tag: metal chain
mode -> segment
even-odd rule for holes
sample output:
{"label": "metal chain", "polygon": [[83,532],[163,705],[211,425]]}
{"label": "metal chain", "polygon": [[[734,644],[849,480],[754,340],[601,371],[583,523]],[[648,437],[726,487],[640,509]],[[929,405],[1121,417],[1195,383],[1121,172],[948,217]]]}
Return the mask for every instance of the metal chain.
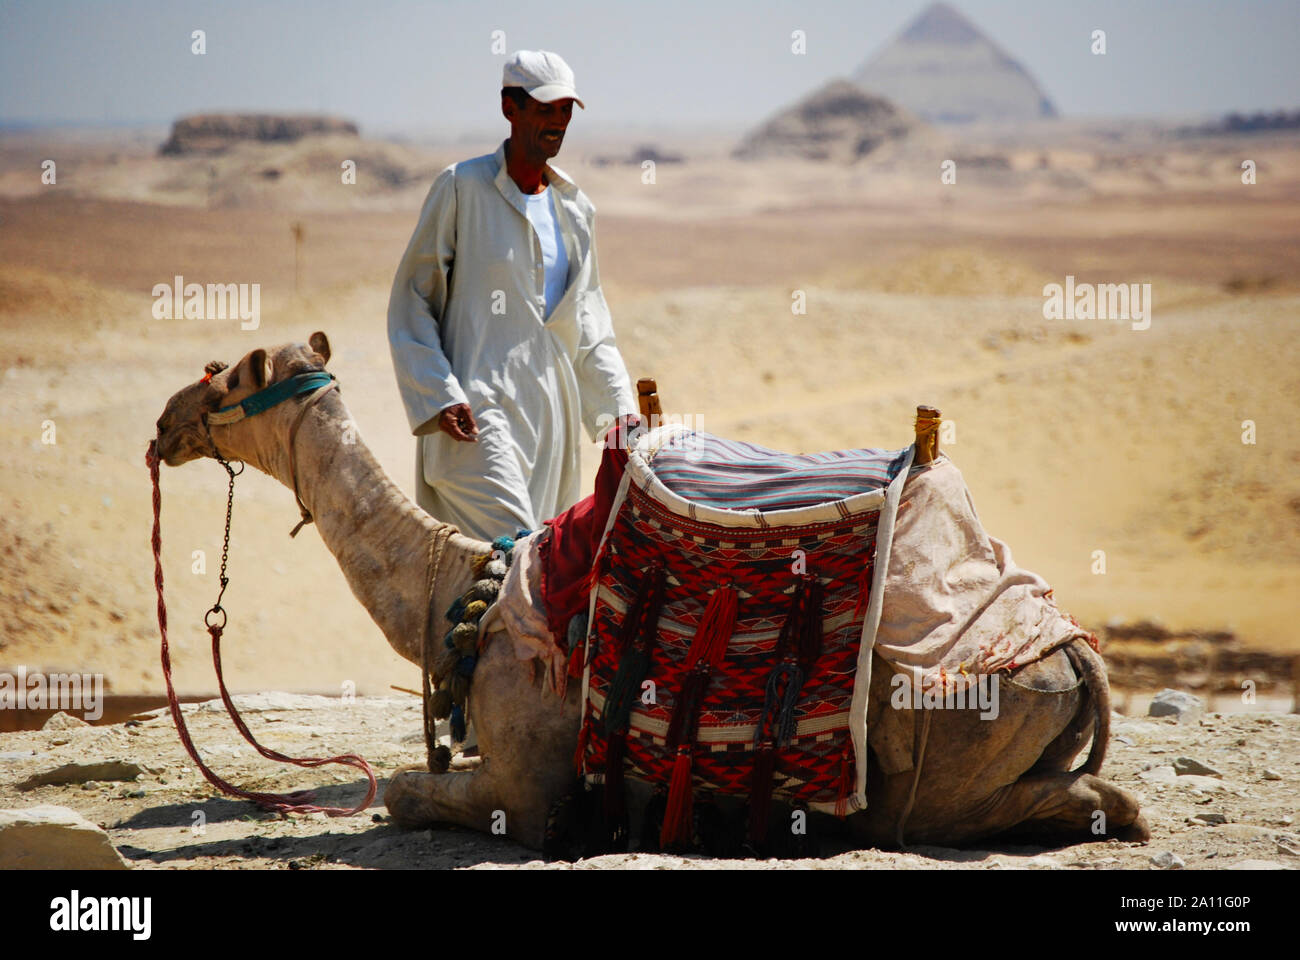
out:
{"label": "metal chain", "polygon": [[[220,590],[213,606],[205,615],[204,620],[206,626],[224,628],[227,620],[226,612],[220,604],[229,580],[226,575],[231,527],[235,478],[243,473],[244,462],[236,460],[239,469],[235,470],[227,460],[218,452],[214,456],[227,472],[229,477],[226,516],[219,579]],[[222,616],[220,624],[209,623],[209,618],[218,613]]]}

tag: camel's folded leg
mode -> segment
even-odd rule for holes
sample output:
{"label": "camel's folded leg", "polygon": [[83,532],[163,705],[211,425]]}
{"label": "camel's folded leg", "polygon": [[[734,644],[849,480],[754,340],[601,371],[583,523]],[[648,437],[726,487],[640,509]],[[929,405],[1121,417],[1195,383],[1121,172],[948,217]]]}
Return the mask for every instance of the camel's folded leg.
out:
{"label": "camel's folded leg", "polygon": [[1057,836],[1079,839],[1144,841],[1150,838],[1150,831],[1136,798],[1129,792],[1097,776],[1076,771],[1072,773],[1046,773],[1026,776],[1000,791],[996,797],[998,816],[1008,821],[1009,833],[1015,835]]}
{"label": "camel's folded leg", "polygon": [[[384,802],[393,818],[401,826],[409,828],[426,827],[436,824],[454,824],[488,833],[513,834],[510,811],[498,802],[499,789],[484,766],[474,770],[436,774],[417,771],[399,772],[392,777],[384,793]],[[529,818],[516,816],[522,821]]]}

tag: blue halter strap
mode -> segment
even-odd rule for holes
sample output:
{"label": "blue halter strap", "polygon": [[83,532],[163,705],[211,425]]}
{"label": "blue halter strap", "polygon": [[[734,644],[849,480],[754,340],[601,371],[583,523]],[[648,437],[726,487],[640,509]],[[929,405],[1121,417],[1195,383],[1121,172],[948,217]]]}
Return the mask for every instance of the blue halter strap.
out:
{"label": "blue halter strap", "polygon": [[274,384],[245,398],[238,403],[223,407],[207,416],[210,425],[227,425],[265,411],[297,395],[311,392],[328,385],[335,379],[334,374],[324,371],[314,371],[296,375]]}

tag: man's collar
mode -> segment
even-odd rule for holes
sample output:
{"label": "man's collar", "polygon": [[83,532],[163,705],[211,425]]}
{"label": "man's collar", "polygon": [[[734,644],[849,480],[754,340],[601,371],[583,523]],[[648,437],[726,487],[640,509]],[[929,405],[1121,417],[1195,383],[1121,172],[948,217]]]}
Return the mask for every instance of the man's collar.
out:
{"label": "man's collar", "polygon": [[[512,189],[522,197],[522,192],[510,176],[507,169],[505,154],[506,140],[502,140],[495,154],[495,159],[498,165],[498,173],[495,180],[505,196],[510,197],[508,190]],[[546,180],[548,184],[553,185],[562,195],[571,196],[577,192],[577,186],[563,171],[547,162],[544,166]]]}

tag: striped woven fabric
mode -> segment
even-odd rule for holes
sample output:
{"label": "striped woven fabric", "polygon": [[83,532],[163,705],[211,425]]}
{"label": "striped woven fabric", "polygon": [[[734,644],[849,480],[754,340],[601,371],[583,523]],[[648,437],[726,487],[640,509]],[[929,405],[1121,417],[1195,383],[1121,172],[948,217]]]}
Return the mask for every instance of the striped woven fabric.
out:
{"label": "striped woven fabric", "polygon": [[680,433],[656,452],[650,462],[655,475],[673,492],[688,501],[721,509],[752,509],[769,510],[792,509],[842,499],[886,487],[901,465],[907,450],[888,450],[869,448],[798,455],[784,453],[753,444],[722,438],[701,431]]}

